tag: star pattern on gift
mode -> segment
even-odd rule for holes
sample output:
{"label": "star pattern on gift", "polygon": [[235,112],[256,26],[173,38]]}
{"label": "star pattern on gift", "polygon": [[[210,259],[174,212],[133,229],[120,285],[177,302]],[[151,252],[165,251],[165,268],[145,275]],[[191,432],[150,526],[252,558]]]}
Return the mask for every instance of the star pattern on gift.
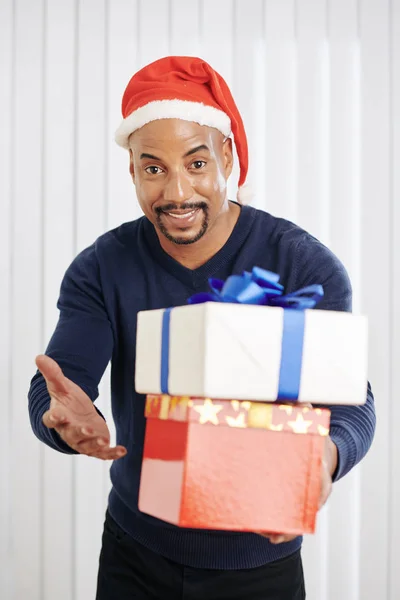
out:
{"label": "star pattern on gift", "polygon": [[219,425],[218,413],[223,409],[223,405],[214,404],[210,398],[205,399],[203,404],[198,406],[194,406],[194,410],[200,414],[199,424],[204,424],[210,422],[215,425]]}
{"label": "star pattern on gift", "polygon": [[329,430],[330,429],[326,428],[320,424],[318,426],[318,431],[320,435],[325,437],[328,436],[329,432]]}
{"label": "star pattern on gift", "polygon": [[245,428],[246,426],[245,417],[245,413],[241,412],[237,417],[226,416],[226,421],[228,425],[232,427]]}
{"label": "star pattern on gift", "polygon": [[240,407],[240,402],[237,400],[232,400],[231,403],[232,408],[237,412],[239,411]]}
{"label": "star pattern on gift", "polygon": [[146,418],[188,422],[193,421],[200,424],[210,423],[216,425],[222,424],[238,428],[259,428],[277,432],[288,431],[298,434],[318,435],[326,438],[329,434],[330,411],[328,409],[314,408],[309,406],[272,403],[242,401],[229,399],[221,399],[217,401],[210,398],[206,398],[183,396],[170,396],[166,394],[148,394],[146,398],[145,411]]}
{"label": "star pattern on gift", "polygon": [[278,432],[282,431],[284,427],[283,423],[275,425],[271,423],[269,426],[269,429],[272,431],[278,431]]}
{"label": "star pattern on gift", "polygon": [[305,420],[303,416],[303,414],[299,413],[295,421],[290,421],[288,422],[288,426],[292,429],[294,433],[301,433],[306,434],[308,431],[309,427],[313,424],[313,420]]}
{"label": "star pattern on gift", "polygon": [[239,412],[240,409],[245,409],[243,410],[249,411],[251,407],[251,402],[249,401],[245,401],[231,400],[231,405],[233,409],[235,412]]}
{"label": "star pattern on gift", "polygon": [[289,405],[281,405],[280,404],[279,409],[285,411],[288,415],[292,415],[293,411],[293,406]]}

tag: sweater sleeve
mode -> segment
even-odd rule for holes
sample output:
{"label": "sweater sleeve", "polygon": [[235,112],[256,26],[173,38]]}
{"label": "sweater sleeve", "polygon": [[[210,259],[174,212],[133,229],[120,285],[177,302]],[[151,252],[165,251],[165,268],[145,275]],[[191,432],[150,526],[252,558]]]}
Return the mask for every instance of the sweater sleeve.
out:
{"label": "sweater sleeve", "polygon": [[[98,385],[112,354],[113,346],[113,333],[104,304],[94,245],[79,254],[68,269],[63,279],[58,304],[60,313],[58,322],[45,353],[58,363],[65,376],[81,387],[93,402],[98,396]],[[31,426],[36,436],[50,447],[64,453],[76,453],[60,437],[55,431],[46,427],[42,421],[43,414],[49,408],[50,399],[43,376],[38,371],[32,379],[28,395],[28,404]]]}
{"label": "sweater sleeve", "polygon": [[[297,245],[295,258],[296,284],[298,288],[317,283],[322,284],[324,291],[324,299],[318,304],[317,309],[352,312],[352,287],[347,273],[343,265],[334,254],[312,236],[304,235],[301,242]],[[374,437],[376,422],[374,399],[369,381],[366,390],[366,404],[359,406],[345,406],[337,405],[328,407],[331,411],[331,424],[330,435],[338,450],[338,464],[333,477],[334,482],[338,480],[349,472],[367,453],[372,443]]]}

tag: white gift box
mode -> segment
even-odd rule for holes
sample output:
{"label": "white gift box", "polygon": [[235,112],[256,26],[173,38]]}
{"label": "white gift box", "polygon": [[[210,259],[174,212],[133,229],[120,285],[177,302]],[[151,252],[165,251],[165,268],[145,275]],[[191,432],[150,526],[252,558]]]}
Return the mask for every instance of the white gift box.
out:
{"label": "white gift box", "polygon": [[[361,405],[366,401],[367,383],[367,347],[368,325],[366,317],[346,313],[314,309],[298,310],[262,306],[208,302],[203,304],[189,305],[166,310],[141,311],[138,315],[135,386],[138,393],[167,393],[171,394],[259,401],[294,400],[316,404],[344,404]],[[292,396],[287,393],[288,381]]]}

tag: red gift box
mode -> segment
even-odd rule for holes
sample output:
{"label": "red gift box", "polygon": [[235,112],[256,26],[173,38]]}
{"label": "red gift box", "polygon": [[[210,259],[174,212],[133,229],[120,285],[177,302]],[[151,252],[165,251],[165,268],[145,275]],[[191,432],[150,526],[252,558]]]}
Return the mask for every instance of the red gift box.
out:
{"label": "red gift box", "polygon": [[182,527],[245,531],[260,531],[298,534],[314,532],[321,485],[321,464],[326,437],[329,433],[330,410],[298,406],[233,400],[217,400],[161,395],[148,395],[146,402],[147,421],[139,496],[139,509],[145,513]]}

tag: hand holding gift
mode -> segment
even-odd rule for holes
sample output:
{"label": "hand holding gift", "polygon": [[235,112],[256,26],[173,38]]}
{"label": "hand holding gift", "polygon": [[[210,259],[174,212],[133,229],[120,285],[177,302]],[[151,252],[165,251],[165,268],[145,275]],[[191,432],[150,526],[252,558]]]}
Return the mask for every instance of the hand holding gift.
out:
{"label": "hand holding gift", "polygon": [[[323,507],[330,495],[332,490],[332,478],[337,466],[337,458],[338,458],[336,446],[329,436],[327,436],[325,442],[324,453],[321,466],[321,489],[319,503],[319,509]],[[274,544],[289,542],[296,538],[297,534],[294,535],[290,534],[264,533],[259,534],[265,537],[269,538],[270,542]]]}

